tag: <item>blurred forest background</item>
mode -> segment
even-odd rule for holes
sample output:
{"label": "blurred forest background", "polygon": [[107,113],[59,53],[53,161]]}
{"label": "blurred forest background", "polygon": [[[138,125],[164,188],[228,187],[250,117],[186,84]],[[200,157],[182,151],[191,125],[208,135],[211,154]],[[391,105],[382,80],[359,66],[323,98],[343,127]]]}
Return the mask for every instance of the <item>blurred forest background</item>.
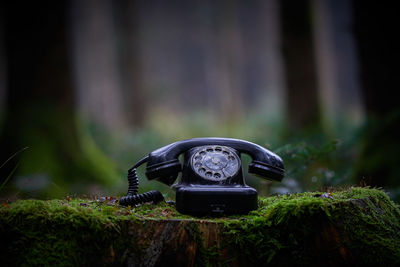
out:
{"label": "blurred forest background", "polygon": [[[127,190],[126,171],[138,160],[156,148],[186,138],[213,136],[239,138],[260,144],[281,155],[285,161],[286,175],[282,183],[272,183],[246,174],[248,184],[257,188],[261,195],[321,189],[328,186],[367,185],[385,188],[393,199],[400,200],[399,161],[400,111],[395,91],[399,83],[398,67],[397,14],[394,3],[356,0],[263,0],[200,1],[112,0],[61,1],[5,1],[0,4],[0,196],[4,198],[43,198],[64,197],[71,194],[122,195]],[[172,197],[174,192],[157,182],[148,182],[140,168],[140,193],[154,187]],[[244,166],[251,160],[245,155]]]}

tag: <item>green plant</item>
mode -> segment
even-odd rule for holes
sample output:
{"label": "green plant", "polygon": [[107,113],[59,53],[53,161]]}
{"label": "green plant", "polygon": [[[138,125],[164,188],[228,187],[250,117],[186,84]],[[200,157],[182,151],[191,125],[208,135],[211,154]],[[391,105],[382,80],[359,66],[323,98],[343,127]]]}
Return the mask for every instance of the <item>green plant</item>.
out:
{"label": "green plant", "polygon": [[324,160],[337,150],[338,140],[333,140],[321,145],[323,146],[316,147],[309,145],[305,142],[303,142],[296,144],[288,144],[281,147],[274,151],[284,159],[286,167],[286,175],[290,177],[294,176],[299,175],[312,165],[314,163],[318,161]]}
{"label": "green plant", "polygon": [[[11,178],[12,177],[14,173],[17,169],[19,165],[19,161],[0,185],[0,193],[2,190]],[[0,167],[1,170],[8,162],[19,154],[23,152],[24,151],[30,147],[25,147],[20,150],[16,152],[7,159]]]}
{"label": "green plant", "polygon": [[307,190],[315,190],[323,186],[332,184],[332,180],[335,173],[333,169],[332,163],[337,156],[338,144],[338,140],[331,140],[319,146],[314,146],[310,145],[305,142],[301,142],[296,144],[287,144],[274,151],[281,156],[285,163],[285,177],[281,184],[276,187],[272,191],[276,193],[293,192],[297,192]]}

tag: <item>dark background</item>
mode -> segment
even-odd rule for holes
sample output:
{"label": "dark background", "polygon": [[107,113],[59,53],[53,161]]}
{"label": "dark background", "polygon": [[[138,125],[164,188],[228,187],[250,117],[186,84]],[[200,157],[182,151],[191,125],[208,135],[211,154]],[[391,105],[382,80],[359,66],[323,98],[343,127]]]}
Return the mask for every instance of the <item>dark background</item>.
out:
{"label": "dark background", "polygon": [[[206,136],[218,136],[245,139],[267,147],[285,158],[287,174],[282,183],[272,183],[251,177],[246,180],[258,189],[261,195],[319,189],[330,186],[363,185],[382,187],[395,199],[400,199],[399,164],[398,154],[399,142],[398,67],[397,22],[394,3],[382,1],[340,0],[196,1],[73,1],[8,2],[0,4],[0,144],[0,196],[7,198],[35,197],[40,198],[63,197],[69,194],[103,194],[122,195],[126,189],[125,173],[128,168],[140,158],[156,148],[181,139]],[[141,170],[141,190],[158,187],[172,195],[168,188],[146,181]]]}

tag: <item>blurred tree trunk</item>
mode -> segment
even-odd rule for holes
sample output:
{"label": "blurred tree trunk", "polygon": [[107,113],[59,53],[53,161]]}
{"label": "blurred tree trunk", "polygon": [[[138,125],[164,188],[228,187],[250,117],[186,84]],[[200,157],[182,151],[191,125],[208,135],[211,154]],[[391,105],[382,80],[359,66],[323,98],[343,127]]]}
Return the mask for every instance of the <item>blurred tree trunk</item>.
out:
{"label": "blurred tree trunk", "polygon": [[243,81],[242,77],[244,60],[243,57],[243,43],[240,28],[239,20],[240,2],[236,0],[234,1],[230,1],[227,5],[217,6],[221,13],[219,16],[220,27],[217,42],[218,51],[221,56],[219,63],[220,70],[218,84],[220,92],[220,102],[222,115],[227,120],[232,122],[237,121],[243,112],[243,99],[241,89],[243,85]]}
{"label": "blurred tree trunk", "polygon": [[353,21],[352,2],[345,0],[313,0],[314,28],[315,44],[318,74],[318,85],[320,94],[321,106],[321,112],[323,116],[324,129],[332,136],[342,133],[344,125],[352,126],[359,126],[363,121],[364,112],[361,94],[358,60],[357,55],[353,29],[348,25],[353,25]]}
{"label": "blurred tree trunk", "polygon": [[131,126],[142,126],[146,119],[147,107],[147,98],[143,86],[143,80],[139,56],[141,51],[140,42],[140,29],[139,25],[140,19],[140,3],[137,1],[122,0],[114,3],[117,23],[118,36],[120,47],[119,59],[121,68],[121,83],[124,106],[124,112],[128,121]]}
{"label": "blurred tree trunk", "polygon": [[112,1],[106,0],[89,0],[85,1],[75,0],[71,2],[69,18],[69,22],[71,26],[71,45],[73,53],[73,64],[74,78],[76,90],[77,106],[81,115],[86,116],[90,123],[109,131],[120,132],[125,129],[127,125],[123,105],[124,101],[121,88],[121,81],[117,51],[118,49],[117,36],[113,13],[113,5]]}
{"label": "blurred tree trunk", "polygon": [[289,129],[296,130],[303,130],[311,128],[318,128],[320,125],[320,115],[316,73],[316,67],[312,31],[312,20],[310,0],[298,0],[296,1],[284,0],[279,2],[280,6],[281,25],[282,29],[281,37],[283,46],[283,53],[287,84],[287,114],[289,122]]}
{"label": "blurred tree trunk", "polygon": [[5,34],[4,29],[5,31],[4,7],[4,3],[0,3],[0,135],[1,133],[1,128],[3,120],[3,115],[5,103],[6,81],[6,59],[4,39]]}
{"label": "blurred tree trunk", "polygon": [[209,19],[207,30],[202,33],[205,38],[204,42],[205,58],[205,76],[206,84],[209,89],[208,96],[208,102],[224,121],[232,122],[240,120],[243,113],[243,96],[246,92],[242,90],[243,86],[243,79],[242,75],[244,66],[243,49],[243,42],[240,24],[240,1],[234,0],[228,4],[220,2],[208,2],[209,6],[208,10],[204,10],[212,14]]}
{"label": "blurred tree trunk", "polygon": [[285,88],[284,81],[282,63],[282,58],[280,54],[280,39],[279,4],[277,0],[259,0],[255,1],[241,1],[240,8],[239,17],[241,21],[241,29],[243,48],[241,52],[243,58],[242,77],[243,75],[242,96],[247,114],[254,112],[254,108],[261,106],[264,114],[264,118],[280,118],[284,110],[284,92]]}
{"label": "blurred tree trunk", "polygon": [[[90,180],[97,181],[104,175],[97,171],[96,167],[91,165],[82,149],[75,119],[74,92],[72,85],[71,70],[69,62],[69,54],[66,40],[67,30],[66,19],[67,1],[48,2],[44,6],[34,2],[19,3],[7,2],[5,10],[5,40],[7,76],[7,103],[4,122],[1,133],[1,163],[21,148],[28,146],[29,148],[22,156],[19,172],[22,175],[31,175],[30,184],[36,184],[35,175],[40,175],[48,186],[60,189],[67,183],[75,181],[81,182]],[[15,167],[8,164],[8,168],[1,168],[1,182],[10,174],[10,168]]]}
{"label": "blurred tree trunk", "polygon": [[386,2],[381,4],[370,1],[353,0],[354,23],[354,28],[360,62],[360,68],[362,89],[368,121],[365,127],[363,145],[358,167],[356,174],[357,179],[362,180],[371,186],[400,186],[398,175],[400,171],[400,165],[398,153],[400,148],[400,106],[395,95],[399,87],[399,44],[397,36],[398,29],[397,24],[398,13],[395,4]]}

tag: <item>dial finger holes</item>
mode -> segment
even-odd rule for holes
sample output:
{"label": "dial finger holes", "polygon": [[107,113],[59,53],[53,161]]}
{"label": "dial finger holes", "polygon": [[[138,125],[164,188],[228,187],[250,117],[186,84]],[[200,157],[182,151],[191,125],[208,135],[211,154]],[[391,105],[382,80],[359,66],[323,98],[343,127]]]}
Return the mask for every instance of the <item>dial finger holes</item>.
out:
{"label": "dial finger holes", "polygon": [[212,177],[213,173],[212,175],[212,172],[208,171],[204,174],[208,177]]}
{"label": "dial finger holes", "polygon": [[200,156],[196,156],[195,159],[197,161],[199,161],[203,158]]}
{"label": "dial finger holes", "polygon": [[221,178],[221,174],[219,173],[214,173],[214,178],[218,179]]}
{"label": "dial finger holes", "polygon": [[207,148],[206,151],[209,152],[213,152],[215,150],[212,148]]}
{"label": "dial finger holes", "polygon": [[221,152],[222,150],[222,148],[220,147],[216,147],[215,150],[217,152]]}

